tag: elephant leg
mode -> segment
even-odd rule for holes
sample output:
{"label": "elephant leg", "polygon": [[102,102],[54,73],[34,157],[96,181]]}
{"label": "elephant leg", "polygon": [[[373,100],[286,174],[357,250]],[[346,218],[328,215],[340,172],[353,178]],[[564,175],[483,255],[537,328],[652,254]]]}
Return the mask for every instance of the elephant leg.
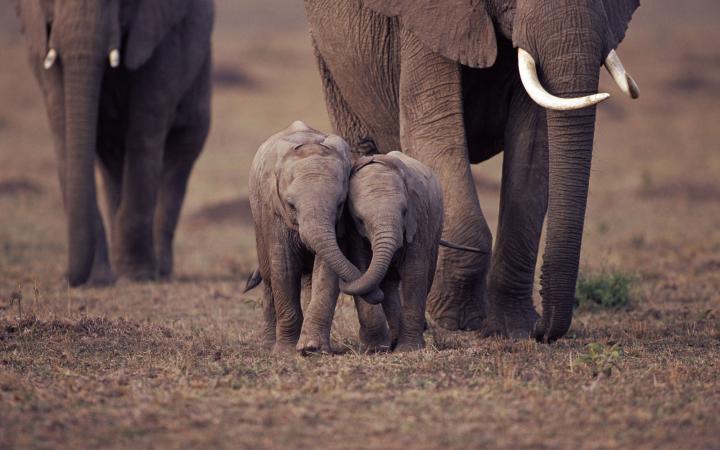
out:
{"label": "elephant leg", "polygon": [[158,266],[158,272],[161,277],[167,277],[171,275],[173,270],[173,242],[176,229],[192,169],[205,143],[209,125],[207,121],[196,127],[175,129],[170,131],[165,148],[162,177],[159,189],[154,221],[153,235]]}
{"label": "elephant leg", "polygon": [[532,302],[535,269],[543,222],[548,203],[548,144],[545,112],[528,97],[523,88],[519,87],[513,95],[509,122],[506,129],[500,207],[497,235],[489,281],[488,302],[489,312],[484,331],[489,334],[501,334],[518,338],[528,338],[538,317]]}
{"label": "elephant leg", "polygon": [[300,299],[302,265],[298,258],[288,252],[287,245],[280,236],[276,236],[275,243],[272,247],[272,264],[271,283],[276,322],[275,343],[273,349],[273,353],[295,353],[303,321],[303,314]]}
{"label": "elephant leg", "polygon": [[334,133],[342,137],[350,146],[354,159],[365,154],[374,153],[377,151],[371,137],[371,133],[356,114],[352,110],[342,94],[333,77],[322,56],[317,49],[317,45],[313,38],[313,46],[315,50],[315,55],[325,95],[326,106],[332,127]]}
{"label": "elephant leg", "polygon": [[394,270],[390,270],[381,284],[381,288],[383,292],[384,296],[382,304],[383,311],[386,318],[389,329],[390,337],[390,349],[395,349],[398,343],[399,338],[403,325],[403,311],[400,296],[400,292],[399,279]]}
{"label": "elephant leg", "polygon": [[445,240],[482,249],[481,254],[441,248],[433,284],[428,299],[428,311],[433,322],[446,329],[480,329],[484,316],[484,299],[486,292],[486,276],[489,269],[492,237],[482,212],[471,173],[464,128],[460,66],[427,49],[410,33],[403,30],[401,37],[400,103],[401,139],[403,152],[428,165],[438,177],[443,191],[444,210],[444,226],[442,236]]}
{"label": "elephant leg", "polygon": [[372,353],[390,350],[391,338],[389,332],[388,325],[382,305],[373,305],[368,303],[358,296],[354,296],[354,300],[360,326],[359,333],[360,347],[363,352]]}
{"label": "elephant leg", "polygon": [[314,263],[309,302],[305,308],[305,313],[300,336],[296,349],[303,354],[315,352],[331,353],[330,333],[339,291],[337,275],[326,265],[322,259],[316,256]]}
{"label": "elephant leg", "polygon": [[96,238],[94,259],[88,283],[97,286],[104,286],[113,284],[116,280],[110,264],[110,257],[108,247],[108,243],[104,226],[100,210],[96,203],[94,210],[95,222],[95,230]]}
{"label": "elephant leg", "polygon": [[[353,296],[359,323],[359,338],[361,350],[370,353],[389,350],[391,344],[387,320],[382,305],[371,305],[361,298],[357,296]],[[362,273],[366,272],[370,262],[371,256],[370,252],[362,238],[352,233],[350,240],[350,259]]]}
{"label": "elephant leg", "polygon": [[428,265],[426,259],[419,255],[423,253],[416,250],[406,252],[406,262],[400,270],[402,303],[402,319],[399,339],[395,350],[401,352],[413,351],[424,348],[424,340],[426,299],[430,288],[431,280],[428,276]]}
{"label": "elephant leg", "polygon": [[163,156],[168,131],[167,120],[169,108],[147,108],[130,115],[124,161],[120,204],[115,219],[114,247],[115,251],[114,258],[115,266],[119,276],[141,281],[155,279],[157,275],[153,236],[153,227],[154,215],[163,169]]}
{"label": "elephant leg", "polygon": [[276,341],[276,318],[275,303],[271,286],[272,285],[263,279],[263,294],[262,298],[263,314],[263,329],[262,331],[263,347],[270,351],[273,348]]}

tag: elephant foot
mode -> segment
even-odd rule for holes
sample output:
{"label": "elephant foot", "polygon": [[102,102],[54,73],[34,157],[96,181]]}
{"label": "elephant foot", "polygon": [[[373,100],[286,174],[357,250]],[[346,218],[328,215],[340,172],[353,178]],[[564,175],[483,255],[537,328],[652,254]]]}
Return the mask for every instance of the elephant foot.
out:
{"label": "elephant foot", "polygon": [[172,251],[164,250],[166,251],[160,251],[157,260],[158,262],[157,267],[158,275],[160,279],[168,279],[171,277],[173,270],[173,256]]}
{"label": "elephant foot", "polygon": [[411,352],[421,350],[425,347],[424,340],[421,336],[419,339],[409,339],[401,338],[398,342],[397,346],[393,350],[394,352],[403,353]]}
{"label": "elephant foot", "polygon": [[124,279],[137,282],[152,281],[156,280],[158,277],[155,265],[154,260],[133,261],[121,260],[116,264],[118,277]]}
{"label": "elephant foot", "polygon": [[328,339],[321,336],[320,333],[302,333],[296,347],[297,352],[304,356],[321,353],[322,354],[326,354],[333,353]]}
{"label": "elephant foot", "polygon": [[500,298],[491,295],[491,300],[490,313],[483,324],[482,331],[483,336],[502,336],[514,339],[527,339],[531,337],[536,323],[540,317],[533,307],[531,299],[521,300],[514,299]]}
{"label": "elephant foot", "polygon": [[272,353],[275,355],[294,355],[296,352],[296,345],[295,343],[280,341],[276,341],[272,349]]}
{"label": "elephant foot", "polygon": [[137,282],[148,282],[157,280],[156,272],[154,270],[142,269],[133,269],[131,270],[125,269],[119,271],[118,278],[123,279],[130,281]]}
{"label": "elephant foot", "polygon": [[367,353],[388,352],[391,348],[391,343],[387,328],[371,331],[361,327],[359,332],[360,348],[362,352]]}
{"label": "elephant foot", "polygon": [[106,265],[102,267],[93,267],[88,283],[89,284],[96,287],[102,287],[114,285],[117,280],[117,278],[109,266]]}
{"label": "elephant foot", "polygon": [[431,324],[451,331],[464,330],[478,330],[482,328],[485,315],[482,298],[473,294],[468,293],[456,288],[446,289],[441,288],[437,290],[433,289],[436,294],[428,297],[428,310]]}

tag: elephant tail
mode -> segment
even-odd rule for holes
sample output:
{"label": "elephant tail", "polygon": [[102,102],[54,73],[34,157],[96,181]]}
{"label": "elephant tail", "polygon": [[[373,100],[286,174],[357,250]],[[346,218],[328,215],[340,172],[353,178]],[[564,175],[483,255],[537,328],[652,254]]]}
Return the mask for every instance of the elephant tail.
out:
{"label": "elephant tail", "polygon": [[457,244],[441,239],[439,242],[439,245],[449,248],[462,251],[484,254],[488,251],[474,247]]}
{"label": "elephant tail", "polygon": [[262,280],[262,277],[259,270],[258,266],[247,279],[245,287],[243,293],[246,293],[254,288],[260,284]]}

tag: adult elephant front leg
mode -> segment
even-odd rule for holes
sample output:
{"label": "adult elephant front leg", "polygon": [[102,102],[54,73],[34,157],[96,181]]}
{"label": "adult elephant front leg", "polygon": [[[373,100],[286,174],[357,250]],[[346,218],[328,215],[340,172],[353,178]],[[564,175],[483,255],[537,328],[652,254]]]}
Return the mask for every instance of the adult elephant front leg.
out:
{"label": "adult elephant front leg", "polygon": [[149,108],[133,114],[129,125],[123,173],[121,202],[116,218],[116,225],[114,229],[114,261],[118,275],[136,280],[150,280],[156,277],[156,260],[154,251],[153,228],[154,215],[163,167],[163,156],[168,126],[166,122],[168,115],[163,108]]}
{"label": "adult elephant front leg", "polygon": [[528,338],[538,317],[533,305],[533,288],[538,249],[548,198],[548,155],[547,124],[545,111],[531,100],[520,86],[515,89],[511,103],[509,122],[506,128],[499,220],[491,270],[488,283],[488,315],[484,332],[488,334],[500,334],[517,338]]}
{"label": "adult elephant front leg", "polygon": [[210,59],[208,58],[189,92],[179,106],[176,122],[170,132],[165,145],[162,178],[155,215],[154,226],[155,253],[158,261],[158,272],[161,277],[171,276],[173,269],[173,240],[192,169],[203,148],[208,135],[210,124],[210,85],[207,81],[210,76]]}
{"label": "adult elephant front leg", "polygon": [[404,152],[426,164],[434,171],[442,186],[445,209],[443,239],[486,250],[483,254],[464,252],[444,248],[440,250],[434,282],[428,298],[428,312],[435,323],[446,329],[479,329],[484,317],[484,298],[486,287],[486,277],[490,262],[491,234],[481,210],[470,169],[464,128],[460,68],[457,64],[427,49],[410,33],[403,31],[401,37],[400,110],[401,145]]}

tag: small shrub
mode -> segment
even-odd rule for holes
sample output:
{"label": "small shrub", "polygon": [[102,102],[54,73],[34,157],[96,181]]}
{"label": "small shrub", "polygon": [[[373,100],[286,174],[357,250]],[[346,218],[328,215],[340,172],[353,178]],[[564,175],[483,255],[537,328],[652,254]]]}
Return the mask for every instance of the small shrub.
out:
{"label": "small shrub", "polygon": [[588,275],[581,273],[578,278],[576,289],[576,301],[575,306],[584,309],[594,309],[598,308],[607,309],[617,309],[629,306],[632,300],[632,288],[636,278],[635,274],[630,274],[617,271],[603,271],[596,274],[592,274]]}
{"label": "small shrub", "polygon": [[576,364],[586,366],[590,371],[594,379],[602,375],[607,378],[611,376],[613,367],[619,369],[618,362],[624,354],[623,350],[617,343],[609,347],[599,343],[591,343],[587,345],[587,353],[581,355],[576,359]]}

